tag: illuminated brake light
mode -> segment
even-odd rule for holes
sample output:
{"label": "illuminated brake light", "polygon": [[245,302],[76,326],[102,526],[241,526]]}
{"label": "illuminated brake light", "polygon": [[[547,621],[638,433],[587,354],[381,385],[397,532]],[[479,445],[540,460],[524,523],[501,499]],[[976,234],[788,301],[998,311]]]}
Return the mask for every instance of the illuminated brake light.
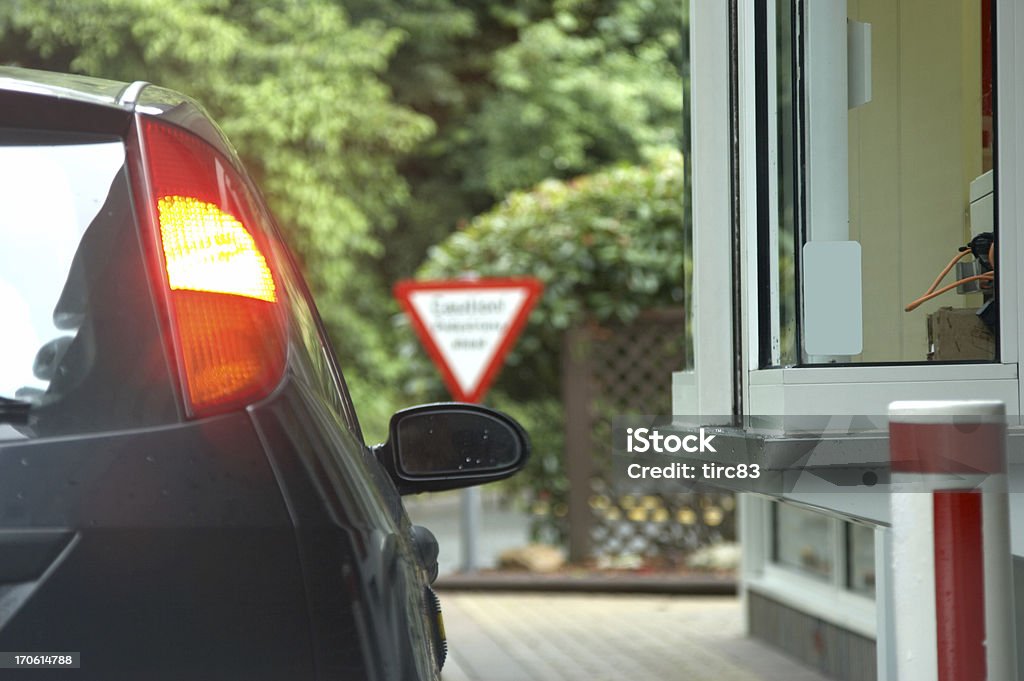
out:
{"label": "illuminated brake light", "polygon": [[171,290],[189,290],[238,295],[270,302],[277,302],[274,280],[266,260],[252,236],[238,220],[213,204],[182,196],[166,196],[158,199],[158,216],[169,284]]}
{"label": "illuminated brake light", "polygon": [[151,242],[157,277],[171,330],[168,340],[175,354],[189,416],[205,416],[243,407],[268,396],[283,378],[288,342],[280,288],[276,285],[270,241],[273,237],[243,179],[230,161],[207,143],[184,130],[143,116],[139,119],[149,185],[142,188],[152,209],[144,212],[153,229]]}

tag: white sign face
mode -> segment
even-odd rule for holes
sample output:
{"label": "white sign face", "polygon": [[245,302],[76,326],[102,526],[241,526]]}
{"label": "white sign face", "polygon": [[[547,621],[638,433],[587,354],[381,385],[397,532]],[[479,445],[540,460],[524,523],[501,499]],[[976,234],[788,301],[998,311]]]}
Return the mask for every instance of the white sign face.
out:
{"label": "white sign face", "polygon": [[443,359],[454,380],[465,395],[474,395],[494,364],[502,358],[497,355],[508,349],[504,343],[510,336],[511,325],[518,319],[529,297],[529,288],[490,288],[411,291],[408,300]]}

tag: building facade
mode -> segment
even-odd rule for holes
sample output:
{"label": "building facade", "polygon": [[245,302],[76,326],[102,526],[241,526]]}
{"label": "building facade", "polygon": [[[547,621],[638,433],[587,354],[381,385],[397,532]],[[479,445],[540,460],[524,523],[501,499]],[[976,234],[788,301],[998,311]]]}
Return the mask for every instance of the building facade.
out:
{"label": "building facade", "polygon": [[[694,370],[673,374],[673,412],[736,425],[745,416],[827,416],[877,424],[892,400],[993,399],[1004,402],[1013,422],[1019,424],[1023,401],[1018,370],[1024,309],[1018,278],[1024,259],[1024,36],[1024,7],[1015,0],[690,0],[692,215],[694,272],[692,314]],[[889,500],[885,482],[849,493],[811,476],[741,495],[742,587],[748,630],[839,679],[896,679]],[[1024,575],[1024,498],[1010,494],[1011,530],[1016,580]],[[1023,459],[1010,447],[1010,485],[1019,489]],[[931,286],[945,266],[967,245],[973,246],[939,285]],[[963,285],[923,301],[927,292],[963,278]],[[1017,630],[1024,630],[1024,609],[1017,607]]]}

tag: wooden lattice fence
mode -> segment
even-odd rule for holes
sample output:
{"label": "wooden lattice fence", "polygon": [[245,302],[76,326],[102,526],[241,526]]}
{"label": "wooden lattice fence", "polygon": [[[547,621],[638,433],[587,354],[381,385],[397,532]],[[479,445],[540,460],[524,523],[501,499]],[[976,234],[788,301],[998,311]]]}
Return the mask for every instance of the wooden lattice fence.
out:
{"label": "wooden lattice fence", "polygon": [[566,333],[563,351],[563,395],[566,413],[566,468],[570,486],[568,510],[570,559],[579,564],[596,558],[637,557],[664,565],[673,565],[698,546],[735,537],[734,500],[730,493],[665,492],[653,490],[618,494],[611,483],[612,419],[632,415],[671,414],[671,373],[684,368],[686,358],[683,337],[684,314],[680,308],[643,312],[632,324],[619,326],[582,325]]}

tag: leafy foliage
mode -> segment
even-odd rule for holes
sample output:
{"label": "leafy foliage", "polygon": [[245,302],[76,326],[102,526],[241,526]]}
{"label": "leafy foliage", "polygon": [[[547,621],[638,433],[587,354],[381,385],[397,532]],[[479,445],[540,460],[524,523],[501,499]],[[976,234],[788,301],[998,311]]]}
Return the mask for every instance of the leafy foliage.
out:
{"label": "leafy foliage", "polygon": [[508,363],[516,368],[507,372],[502,385],[516,396],[557,395],[561,334],[572,325],[591,320],[599,322],[630,322],[641,310],[682,301],[685,260],[681,243],[683,161],[680,152],[664,147],[645,165],[623,165],[569,181],[546,180],[528,192],[513,192],[495,209],[480,216],[433,249],[418,274],[424,278],[456,277],[469,272],[482,276],[532,275],[542,280],[547,288]]}
{"label": "leafy foliage", "polygon": [[619,161],[642,162],[653,145],[678,145],[682,126],[684,4],[678,0],[512,0],[487,4],[468,0],[346,0],[353,16],[381,20],[408,33],[385,74],[400,102],[432,117],[438,133],[403,161],[401,171],[410,184],[411,200],[400,213],[401,247],[386,246],[387,258],[381,263],[389,280],[409,276],[423,259],[429,247],[445,238],[452,230],[498,202],[509,191],[526,189],[547,178],[571,178]]}
{"label": "leafy foliage", "polygon": [[[682,6],[677,3],[647,3],[609,3],[608,14],[589,21],[587,16],[595,3],[562,3],[558,3],[553,17],[521,28],[517,42],[496,53],[494,73],[498,93],[486,101],[472,124],[481,152],[476,155],[484,186],[495,195],[528,186],[548,177],[571,177],[615,161],[641,161],[649,149],[663,145],[678,146],[682,106],[681,74],[671,57],[679,45],[681,18],[669,9]],[[662,10],[661,21],[651,20]]]}
{"label": "leafy foliage", "polygon": [[[382,437],[389,413],[402,404],[401,388],[409,384],[405,358],[416,351],[401,342],[409,337],[389,322],[397,310],[388,293],[394,280],[412,275],[432,245],[503,199],[506,192],[525,189],[547,178],[565,179],[619,162],[663,164],[654,148],[678,145],[682,125],[684,3],[674,0],[514,0],[485,3],[469,0],[100,0],[8,0],[0,4],[0,62],[126,80],[144,79],[191,95],[208,107],[238,148],[300,256],[342,361],[369,438]],[[502,245],[499,236],[484,238],[495,257],[471,266],[480,272],[539,273],[550,285],[537,319],[555,326],[527,334],[511,361],[530,368],[520,384],[537,379],[552,387],[557,358],[542,356],[556,346],[557,331],[583,314],[627,318],[639,308],[677,298],[679,286],[658,276],[682,257],[677,226],[664,220],[665,236],[635,235],[622,222],[650,222],[640,212],[668,213],[670,204],[635,203],[633,215],[613,197],[599,196],[602,173],[586,181],[546,183],[534,193],[518,194],[442,248],[425,271],[460,273],[477,254],[459,243],[492,222],[509,221],[517,241]],[[562,213],[545,216],[539,201],[560,205]],[[527,394],[514,386],[506,371],[507,393]],[[535,217],[535,234],[519,233]]]}
{"label": "leafy foliage", "polygon": [[[512,487],[527,490],[535,505],[551,510],[541,525],[561,536],[559,510],[565,508],[568,490],[563,464],[564,416],[560,396],[562,334],[571,326],[589,322],[630,323],[641,310],[683,302],[683,278],[692,267],[681,247],[684,175],[682,154],[671,148],[661,148],[646,165],[621,165],[570,181],[546,180],[528,192],[513,192],[498,206],[477,218],[433,249],[418,274],[426,279],[455,277],[470,272],[482,276],[533,275],[545,282],[545,292],[509,359],[490,401],[520,420],[532,435],[535,456],[525,471],[510,481]],[[411,390],[423,395],[440,389],[435,377],[420,355],[420,370]],[[411,357],[417,354],[410,346],[405,355]]]}

